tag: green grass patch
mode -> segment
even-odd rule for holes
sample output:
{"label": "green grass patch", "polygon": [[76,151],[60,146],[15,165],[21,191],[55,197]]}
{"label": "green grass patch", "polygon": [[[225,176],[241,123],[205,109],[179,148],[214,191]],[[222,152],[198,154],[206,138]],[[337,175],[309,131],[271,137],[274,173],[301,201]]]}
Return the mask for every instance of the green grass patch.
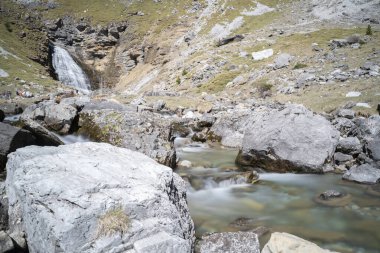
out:
{"label": "green grass patch", "polygon": [[44,18],[55,19],[58,17],[62,17],[69,14],[78,19],[82,17],[89,18],[95,24],[106,24],[110,22],[115,22],[124,20],[127,18],[128,12],[127,7],[119,0],[93,0],[89,1],[79,0],[55,0],[59,4],[56,8],[47,10],[44,14]]}
{"label": "green grass patch", "polygon": [[300,69],[308,67],[307,66],[307,64],[300,63],[296,63],[294,67],[292,68],[295,69]]}
{"label": "green grass patch", "polygon": [[237,71],[229,71],[227,70],[217,75],[209,81],[201,86],[198,91],[201,92],[216,93],[224,90],[225,86],[237,76],[241,73]]}

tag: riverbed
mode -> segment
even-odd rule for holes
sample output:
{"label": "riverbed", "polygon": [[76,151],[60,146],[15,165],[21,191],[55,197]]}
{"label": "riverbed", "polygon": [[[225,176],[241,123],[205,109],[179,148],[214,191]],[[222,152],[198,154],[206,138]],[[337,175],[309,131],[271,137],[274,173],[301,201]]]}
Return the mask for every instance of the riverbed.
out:
{"label": "riverbed", "polygon": [[[186,139],[179,139],[176,143],[179,160],[186,160],[191,162],[191,168],[176,169],[178,173],[190,183],[188,187],[188,202],[191,214],[196,226],[196,233],[198,237],[207,232],[217,232],[247,230],[263,226],[271,231],[288,232],[316,243],[324,248],[341,252],[370,253],[380,252],[380,187],[356,184],[342,180],[341,175],[331,174],[322,175],[265,173],[261,172],[259,181],[253,184],[240,183],[230,179],[234,175],[239,173],[239,169],[234,163],[238,150],[225,148],[218,146],[211,147],[205,144],[195,144]],[[318,203],[316,200],[319,195],[328,190],[335,190],[346,194],[348,200],[334,206]]]}

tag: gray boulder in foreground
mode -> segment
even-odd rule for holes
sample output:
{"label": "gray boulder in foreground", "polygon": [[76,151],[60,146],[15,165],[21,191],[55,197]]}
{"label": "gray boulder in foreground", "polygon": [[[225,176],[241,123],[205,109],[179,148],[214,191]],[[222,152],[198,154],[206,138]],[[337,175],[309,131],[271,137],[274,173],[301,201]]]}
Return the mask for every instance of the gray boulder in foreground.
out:
{"label": "gray boulder in foreground", "polygon": [[337,144],[339,136],[339,132],[322,116],[314,114],[301,105],[290,104],[281,109],[276,109],[270,110],[266,113],[261,113],[247,129],[244,136],[242,148],[240,151],[236,160],[238,164],[250,166],[260,167],[267,170],[284,172],[291,171],[321,173],[325,164],[331,160]]}
{"label": "gray boulder in foreground", "polygon": [[356,182],[358,183],[369,184],[374,184],[380,182],[380,169],[377,169],[368,164],[364,164],[362,165],[353,167],[343,175],[343,179]]}
{"label": "gray boulder in foreground", "polygon": [[10,155],[7,165],[7,173],[6,188],[9,200],[10,232],[12,238],[21,238],[25,233],[30,253],[59,252],[81,253],[92,252],[191,252],[193,247],[194,228],[186,202],[185,182],[169,168],[160,164],[140,153],[102,143],[79,143],[55,147],[40,147],[32,146],[20,149]]}
{"label": "gray boulder in foreground", "polygon": [[315,244],[293,235],[292,234],[275,232],[276,233],[272,233],[271,237],[267,244],[264,247],[261,253],[333,253],[332,251],[326,250],[319,247]]}
{"label": "gray boulder in foreground", "polygon": [[222,233],[214,233],[210,235],[203,236],[200,245],[200,253],[226,253],[224,252],[243,253],[247,252],[254,253],[260,253],[260,246],[257,233],[251,232],[224,232]]}

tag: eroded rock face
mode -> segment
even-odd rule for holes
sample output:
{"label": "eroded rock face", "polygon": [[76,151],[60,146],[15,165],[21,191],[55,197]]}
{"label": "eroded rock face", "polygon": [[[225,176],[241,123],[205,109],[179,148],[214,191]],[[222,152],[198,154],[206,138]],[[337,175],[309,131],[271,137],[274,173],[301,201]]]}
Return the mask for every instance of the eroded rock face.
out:
{"label": "eroded rock face", "polygon": [[176,163],[176,157],[173,145],[170,140],[171,130],[171,121],[158,114],[147,111],[137,112],[135,108],[129,108],[118,104],[112,103],[94,102],[94,104],[90,104],[84,108],[80,114],[79,123],[82,132],[88,135],[93,139],[99,141],[107,142],[112,144],[118,146],[141,152],[156,160],[160,163],[168,166],[174,168]]}
{"label": "eroded rock face", "polygon": [[216,233],[202,237],[202,241],[200,243],[200,253],[207,253],[211,252],[216,253],[223,253],[227,252],[242,253],[246,252],[255,253],[260,253],[260,245],[258,239],[258,235],[253,232],[225,232],[223,233]]}
{"label": "eroded rock face", "polygon": [[194,229],[186,202],[185,182],[169,168],[161,165],[144,155],[136,152],[102,143],[80,143],[56,147],[39,147],[33,146],[21,149],[11,154],[7,166],[8,176],[6,182],[9,204],[10,223],[12,238],[25,233],[30,252],[168,252],[192,252]]}
{"label": "eroded rock face", "polygon": [[274,171],[294,171],[318,173],[322,172],[323,166],[331,160],[337,144],[339,136],[339,132],[333,128],[329,121],[319,115],[315,115],[304,107],[300,105],[291,104],[282,109],[274,109],[258,115],[252,115],[255,119],[252,125],[247,126],[243,141],[243,144],[236,161],[242,165],[255,166]]}
{"label": "eroded rock face", "polygon": [[262,253],[306,253],[304,252],[313,253],[332,253],[332,251],[326,250],[319,247],[315,244],[293,235],[286,233],[279,233],[277,232],[272,234],[270,239],[268,243],[263,247]]}

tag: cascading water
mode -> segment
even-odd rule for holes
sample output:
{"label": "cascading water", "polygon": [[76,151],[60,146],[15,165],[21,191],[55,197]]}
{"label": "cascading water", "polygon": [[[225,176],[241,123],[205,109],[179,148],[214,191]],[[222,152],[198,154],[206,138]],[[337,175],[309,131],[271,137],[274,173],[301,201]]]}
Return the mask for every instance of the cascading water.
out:
{"label": "cascading water", "polygon": [[78,90],[87,91],[91,90],[90,80],[86,74],[81,68],[74,60],[68,52],[64,49],[55,45],[54,50],[52,56],[52,61],[53,67],[58,77],[58,80],[62,82],[63,84],[77,88]]}

